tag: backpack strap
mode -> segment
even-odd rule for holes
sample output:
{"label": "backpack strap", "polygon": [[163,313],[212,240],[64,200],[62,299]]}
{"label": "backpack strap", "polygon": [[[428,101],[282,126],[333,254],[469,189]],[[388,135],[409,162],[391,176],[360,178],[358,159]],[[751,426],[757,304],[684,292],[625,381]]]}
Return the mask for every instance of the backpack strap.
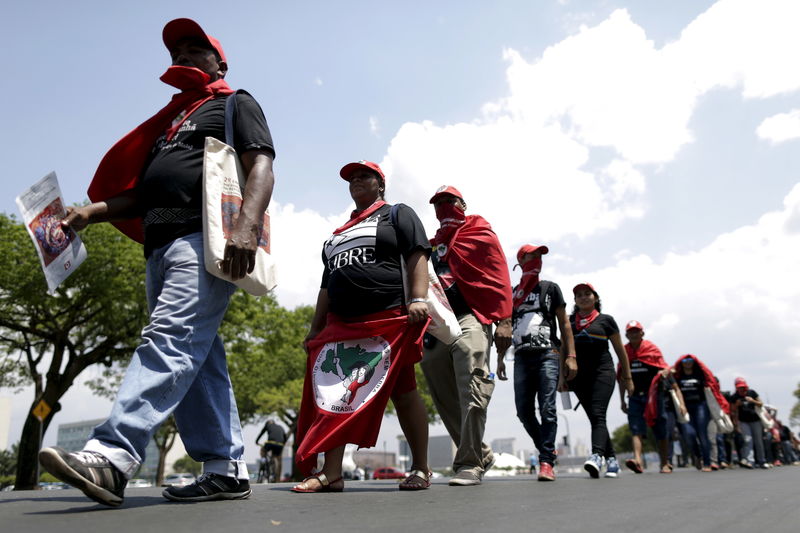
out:
{"label": "backpack strap", "polygon": [[250,95],[247,91],[240,89],[228,96],[225,103],[224,121],[225,141],[227,145],[234,147],[234,128],[235,122],[238,112],[238,105],[236,96],[240,94]]}
{"label": "backpack strap", "polygon": [[398,211],[401,204],[394,204],[390,209],[390,221],[392,225],[396,227],[398,222]]}

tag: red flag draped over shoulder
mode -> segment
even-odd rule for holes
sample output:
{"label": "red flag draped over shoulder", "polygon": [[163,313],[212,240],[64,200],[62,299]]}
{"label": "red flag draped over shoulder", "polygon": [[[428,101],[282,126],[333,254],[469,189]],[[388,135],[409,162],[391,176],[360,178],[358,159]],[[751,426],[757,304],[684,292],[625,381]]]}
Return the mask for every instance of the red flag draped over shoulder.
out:
{"label": "red flag draped over shoulder", "polygon": [[511,282],[506,259],[498,238],[487,221],[479,215],[468,215],[464,224],[455,230],[449,242],[439,242],[432,240],[433,245],[445,245],[444,253],[440,255],[441,259],[447,262],[458,285],[458,289],[480,322],[486,324],[511,317],[512,313],[512,301]]}
{"label": "red flag draped over shoulder", "polygon": [[[218,96],[234,93],[224,80],[220,79],[201,88],[184,91],[174,95],[170,103],[149,119],[119,140],[106,154],[101,161],[90,185],[87,194],[92,202],[103,201],[129,190],[135,187],[148,156],[157,139],[169,129],[178,129],[183,121],[205,102]],[[123,234],[142,244],[144,237],[141,218],[112,222]],[[187,112],[180,123],[172,125],[173,120],[183,111]]]}
{"label": "red flag draped over shoulder", "polygon": [[376,444],[382,418],[400,369],[421,359],[423,334],[428,321],[409,325],[407,315],[401,315],[398,309],[371,315],[361,322],[345,322],[336,316],[329,314],[326,326],[321,333],[308,343],[308,361],[297,431],[299,445],[296,456],[296,461],[304,475],[309,475],[317,464],[317,454],[351,443],[370,448]]}
{"label": "red flag draped over shoulder", "polygon": [[[637,350],[633,348],[630,343],[624,345],[630,363],[631,362],[638,360],[647,365],[662,369],[666,368],[669,366],[664,359],[661,351],[655,344],[643,338]],[[619,378],[621,370],[619,362],[617,365],[617,377]]]}
{"label": "red flag draped over shoulder", "polygon": [[704,386],[710,388],[714,396],[721,408],[726,414],[730,414],[730,407],[728,402],[721,393],[720,387],[716,380],[714,375],[710,370],[696,355],[691,354],[687,354],[680,357],[672,367],[675,372],[676,380],[683,376],[683,371],[681,363],[685,358],[690,357],[694,359],[695,363],[701,370],[704,376],[705,380]]}

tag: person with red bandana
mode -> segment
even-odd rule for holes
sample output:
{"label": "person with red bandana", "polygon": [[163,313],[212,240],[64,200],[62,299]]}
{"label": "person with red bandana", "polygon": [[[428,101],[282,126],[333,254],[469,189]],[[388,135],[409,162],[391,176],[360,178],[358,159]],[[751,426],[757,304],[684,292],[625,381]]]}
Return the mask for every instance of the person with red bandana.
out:
{"label": "person with red bandana", "polygon": [[615,372],[612,358],[608,348],[609,341],[617,354],[620,366],[621,381],[629,396],[633,391],[633,382],[626,352],[623,347],[617,324],[612,316],[601,313],[601,303],[599,295],[590,283],[580,283],[573,288],[575,307],[570,319],[577,358],[577,374],[573,380],[568,382],[569,389],[575,392],[591,424],[592,455],[584,462],[584,468],[592,478],[598,478],[605,465],[605,477],[616,478],[619,473],[619,467],[606,424],[606,413],[615,385]]}
{"label": "person with red bandana", "polygon": [[484,472],[494,464],[494,456],[490,447],[483,442],[487,408],[494,388],[493,376],[490,371],[490,353],[493,323],[497,325],[494,340],[498,353],[504,353],[511,343],[512,292],[507,262],[497,237],[486,220],[478,215],[465,215],[466,204],[461,193],[453,186],[443,186],[430,198],[441,226],[431,242],[433,246],[432,260],[453,311],[458,318],[462,333],[456,340],[448,345],[426,334],[424,355],[421,365],[435,406],[457,449],[453,464],[454,475],[448,484],[460,486],[480,485]]}
{"label": "person with red bandana", "polygon": [[741,435],[743,442],[739,465],[745,468],[767,468],[763,437],[763,425],[756,409],[764,405],[756,391],[750,388],[744,377],[736,377],[735,382],[735,391],[730,398],[731,409],[737,433]]}
{"label": "person with red bandana", "polygon": [[[518,250],[517,261],[522,270],[520,282],[513,290],[512,342],[514,347],[514,390],[517,415],[539,451],[539,481],[555,481],[553,468],[556,458],[555,442],[557,429],[556,395],[560,382],[572,379],[577,371],[573,339],[566,312],[566,305],[559,286],[551,281],[541,280],[542,255],[549,253],[548,247],[525,244]],[[503,353],[497,353],[497,374],[499,379],[507,380]],[[535,410],[537,395],[541,422],[537,420]],[[563,340],[563,347],[558,335],[559,329]]]}
{"label": "person with red bandana", "polygon": [[41,464],[56,477],[82,490],[90,498],[109,507],[122,505],[126,483],[144,461],[145,448],[160,425],[173,413],[188,455],[202,464],[204,472],[192,486],[165,488],[163,496],[176,502],[247,498],[251,494],[238,412],[227,368],[225,350],[217,332],[236,286],[205,271],[202,217],[202,182],[205,137],[225,140],[226,100],[234,97],[238,110],[233,124],[233,141],[246,177],[242,208],[225,248],[223,271],[238,280],[253,270],[264,215],[271,197],[274,181],[272,163],[275,156],[271,135],[261,108],[250,95],[242,91],[235,93],[224,80],[229,67],[222,46],[195,22],[184,18],[166,23],[162,36],[172,63],[160,80],[179,89],[169,104],[114,145],[100,163],[87,193],[93,204],[70,208],[62,224],[79,231],[91,223],[112,222],[127,236],[143,244],[147,263],[146,287],[151,320],[142,332],[143,343],[135,350],[108,420],[96,427],[82,451],[69,453],[59,448],[44,448],[40,453]]}
{"label": "person with red bandana", "polygon": [[685,441],[694,449],[695,467],[704,472],[711,472],[711,454],[708,427],[711,417],[704,388],[710,389],[720,407],[725,413],[729,413],[729,405],[726,399],[722,396],[719,385],[710,369],[695,355],[687,354],[680,357],[673,366],[672,370],[681,392],[685,406],[689,414],[689,422],[679,425]]}
{"label": "person with red bandana", "polygon": [[[375,446],[386,406],[392,401],[411,452],[411,469],[398,488],[405,491],[425,490],[431,486],[427,452],[428,434],[427,411],[417,388],[414,365],[422,356],[422,337],[430,319],[427,306],[429,241],[422,224],[414,210],[403,204],[390,205],[385,201],[386,177],[377,163],[362,160],[342,166],[339,176],[346,181],[355,208],[347,222],[335,230],[323,245],[322,256],[324,267],[314,315],[305,343],[308,355],[306,375],[296,434],[298,444],[295,460],[305,479],[290,490],[297,493],[342,492],[345,488],[342,466],[346,444],[353,443],[364,449]],[[316,471],[319,453],[325,455],[321,470]],[[404,295],[404,284],[408,291],[407,299]],[[340,386],[347,389],[343,397]]]}
{"label": "person with red bandana", "polygon": [[[620,380],[620,395],[622,411],[627,414],[632,437],[634,457],[626,460],[625,466],[636,473],[643,473],[642,445],[647,433],[647,425],[652,425],[658,448],[661,472],[669,474],[672,470],[669,459],[669,443],[668,436],[672,434],[675,424],[675,418],[672,411],[665,408],[664,385],[675,390],[679,396],[680,391],[659,348],[655,344],[644,338],[644,329],[640,322],[633,320],[626,325],[626,336],[629,342],[624,346],[629,362],[634,389],[628,396],[628,401],[626,405],[624,383]],[[655,406],[652,424],[647,424],[645,414],[651,400]],[[652,386],[656,388],[652,401],[649,397]],[[618,378],[621,373],[621,365],[617,365]]]}

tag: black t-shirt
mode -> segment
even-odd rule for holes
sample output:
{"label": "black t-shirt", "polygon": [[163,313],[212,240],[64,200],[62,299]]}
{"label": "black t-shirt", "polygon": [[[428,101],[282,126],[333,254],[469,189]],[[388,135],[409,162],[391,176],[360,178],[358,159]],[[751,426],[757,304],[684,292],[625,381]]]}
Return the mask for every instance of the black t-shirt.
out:
{"label": "black t-shirt", "polygon": [[[224,116],[226,96],[206,102],[187,118],[169,142],[163,134],[155,143],[137,186],[137,191],[145,222],[145,255],[177,238],[202,230],[202,181],[205,138],[210,136],[225,142]],[[264,115],[259,105],[251,95],[240,93],[236,95],[238,108],[234,122],[234,147],[239,155],[249,150],[262,149],[275,154],[271,135]],[[167,212],[156,208],[171,208]]]}
{"label": "black t-shirt", "polygon": [[470,308],[459,289],[449,266],[447,262],[439,257],[438,254],[432,254],[432,260],[434,269],[442,284],[445,294],[452,309],[456,317],[460,317],[464,315],[472,313],[472,309]]}
{"label": "black t-shirt", "polygon": [[[741,400],[738,410],[738,419],[745,422],[755,422],[761,420],[756,411],[756,406],[754,403],[743,400],[744,396],[740,395],[737,391],[732,394],[732,402],[739,400]],[[750,388],[744,395],[754,399],[758,399],[758,393]]]}
{"label": "black t-shirt", "polygon": [[[539,284],[532,290],[521,304],[513,310],[512,320],[513,328],[512,341],[516,351],[523,350],[528,350],[540,352],[547,350],[558,350],[561,344],[558,335],[556,310],[566,305],[558,284],[552,282],[541,280]],[[543,286],[546,294],[541,295]]]}
{"label": "black t-shirt", "polygon": [[386,204],[359,223],[328,239],[323,246],[322,255],[324,266],[321,288],[328,288],[329,311],[344,317],[353,317],[382,311],[402,305],[404,294],[400,255],[407,259],[413,253],[420,250],[430,256],[430,245],[423,226],[416,214],[410,207],[400,204],[397,211],[397,227],[393,226],[390,219],[391,206]]}
{"label": "black t-shirt", "polygon": [[695,372],[690,375],[683,374],[677,380],[678,384],[684,399],[685,403],[690,404],[700,403],[705,401],[704,389],[705,381],[703,374],[699,372]]}
{"label": "black t-shirt", "polygon": [[634,387],[634,395],[646,395],[648,392],[653,379],[660,370],[658,367],[646,364],[640,360],[630,360],[630,366]]}
{"label": "black t-shirt", "polygon": [[605,360],[610,360],[611,356],[609,352],[609,337],[614,334],[619,332],[619,328],[612,316],[601,313],[592,321],[590,325],[579,332],[575,325],[576,314],[571,316],[570,321],[574,338],[579,372],[582,365],[587,365],[594,367],[598,365]]}

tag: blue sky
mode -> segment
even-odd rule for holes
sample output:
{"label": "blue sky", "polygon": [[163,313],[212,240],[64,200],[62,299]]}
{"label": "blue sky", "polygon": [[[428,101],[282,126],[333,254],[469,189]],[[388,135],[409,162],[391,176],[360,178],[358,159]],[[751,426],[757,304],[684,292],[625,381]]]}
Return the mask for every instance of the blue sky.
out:
{"label": "blue sky", "polygon": [[[6,166],[0,211],[15,213],[14,196],[54,169],[68,203],[81,201],[99,159],[116,140],[164,105],[173,91],[157,79],[169,63],[160,35],[164,22],[183,15],[194,19],[222,42],[230,61],[229,84],[249,90],[262,104],[277,145],[276,189],[272,208],[275,251],[281,276],[278,298],[287,306],[313,302],[320,273],[319,244],[352,206],[337,169],[346,162],[363,158],[379,162],[388,173],[388,199],[413,205],[432,234],[436,224],[426,200],[441,183],[455,184],[465,194],[471,212],[481,213],[494,225],[510,259],[525,241],[549,244],[543,275],[559,283],[567,296],[577,280],[592,280],[618,323],[637,318],[671,361],[687,351],[701,356],[728,386],[741,374],[786,415],[800,375],[800,322],[791,311],[798,296],[800,196],[797,171],[800,124],[800,75],[796,66],[798,8],[793,1],[570,1],[374,2],[144,2],[122,5],[104,2],[51,2],[9,5],[0,24],[0,43],[9,54],[6,100],[12,102],[0,140]],[[519,448],[532,447],[514,413],[511,383],[497,386],[486,438],[516,436]],[[573,430],[589,440],[580,413],[569,414]],[[624,423],[615,398],[608,412],[612,427]],[[392,443],[400,428],[389,418],[381,435]],[[78,407],[89,396],[77,389],[64,402]],[[59,413],[62,424],[82,418],[78,408]],[[26,406],[21,400],[12,423],[12,436]]]}

